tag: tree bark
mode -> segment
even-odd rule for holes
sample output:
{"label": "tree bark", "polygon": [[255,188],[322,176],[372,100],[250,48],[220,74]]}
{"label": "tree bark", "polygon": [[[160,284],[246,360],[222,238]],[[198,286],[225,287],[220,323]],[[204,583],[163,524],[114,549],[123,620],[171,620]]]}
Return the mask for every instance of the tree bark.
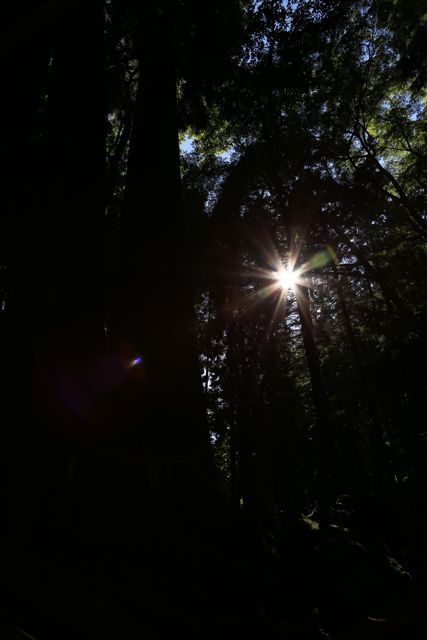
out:
{"label": "tree bark", "polygon": [[59,416],[52,416],[49,397],[40,388],[41,381],[54,394],[55,377],[62,368],[84,368],[92,358],[102,357],[104,350],[105,289],[102,246],[105,214],[106,94],[104,72],[104,21],[102,0],[96,0],[85,5],[76,4],[66,23],[59,25],[55,33],[51,35],[52,56],[47,95],[45,139],[39,177],[40,183],[37,206],[39,210],[37,225],[38,278],[37,299],[34,311],[36,316],[36,362],[33,395],[40,424],[57,422],[58,436],[61,428]]}
{"label": "tree bark", "polygon": [[192,285],[191,266],[188,262],[188,249],[186,237],[186,223],[182,205],[177,118],[175,56],[172,28],[171,6],[159,8],[152,1],[137,10],[137,37],[140,75],[136,107],[131,135],[125,203],[121,227],[123,234],[123,298],[119,301],[125,312],[121,316],[119,332],[145,360],[151,405],[145,414],[145,434],[149,429],[154,446],[196,453],[204,463],[205,473],[213,477],[213,465],[208,433],[205,405],[199,367]]}
{"label": "tree bark", "polygon": [[0,170],[1,207],[0,218],[1,258],[0,345],[0,387],[2,391],[2,442],[0,458],[0,493],[2,498],[7,483],[6,479],[18,456],[22,454],[29,417],[28,388],[32,361],[34,305],[36,300],[37,280],[37,235],[32,201],[34,182],[34,161],[39,148],[35,141],[38,130],[37,116],[47,75],[49,45],[35,47],[33,41],[28,40],[16,46],[16,27],[41,5],[38,0],[29,0],[22,3],[8,3],[0,8],[0,45],[2,54],[0,65],[3,98],[0,104],[1,139]]}
{"label": "tree bark", "polygon": [[332,418],[328,399],[322,377],[319,356],[314,336],[313,325],[310,307],[308,287],[300,284],[295,284],[295,291],[305,351],[313,395],[313,399],[316,411],[316,426],[318,461],[318,502],[319,526],[323,529],[327,529],[329,518],[329,508],[331,504],[331,477],[334,461],[334,448],[331,422]]}

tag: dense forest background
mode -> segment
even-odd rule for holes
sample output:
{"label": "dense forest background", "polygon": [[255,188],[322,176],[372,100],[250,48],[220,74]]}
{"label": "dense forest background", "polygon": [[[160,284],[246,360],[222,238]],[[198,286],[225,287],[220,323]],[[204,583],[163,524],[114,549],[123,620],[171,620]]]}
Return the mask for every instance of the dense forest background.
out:
{"label": "dense forest background", "polygon": [[427,374],[427,184],[426,71],[427,7],[422,0],[54,0],[23,0],[1,5],[0,198],[0,376],[2,424],[0,477],[1,531],[0,627],[4,638],[162,638],[178,633],[190,638],[424,638],[427,631]]}

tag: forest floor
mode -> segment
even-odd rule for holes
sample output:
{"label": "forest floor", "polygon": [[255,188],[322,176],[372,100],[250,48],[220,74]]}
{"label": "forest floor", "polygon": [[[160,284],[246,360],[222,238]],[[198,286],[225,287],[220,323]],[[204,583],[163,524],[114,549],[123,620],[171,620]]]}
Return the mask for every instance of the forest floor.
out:
{"label": "forest floor", "polygon": [[[190,638],[249,638],[295,640],[367,640],[371,638],[423,640],[427,637],[427,567],[422,553],[405,555],[405,548],[396,552],[367,527],[363,533],[337,523],[322,534],[315,519],[300,517],[290,526],[275,527],[233,512],[226,502],[212,498],[201,501],[200,496],[206,496],[206,487],[199,487],[200,497],[182,498],[188,491],[153,496],[141,479],[121,469],[118,475],[100,467],[96,471],[97,487],[81,491],[56,505],[37,504],[33,476],[25,507],[9,524],[4,534],[0,599],[0,635],[1,639],[70,640],[125,639],[139,636],[154,640],[174,636]],[[124,478],[118,487],[116,477]]]}

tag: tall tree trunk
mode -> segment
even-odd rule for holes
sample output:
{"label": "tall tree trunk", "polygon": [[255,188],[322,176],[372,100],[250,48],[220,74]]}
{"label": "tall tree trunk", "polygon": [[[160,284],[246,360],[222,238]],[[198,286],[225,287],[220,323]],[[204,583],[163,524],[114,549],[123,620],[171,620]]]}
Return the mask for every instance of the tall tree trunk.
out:
{"label": "tall tree trunk", "polygon": [[213,477],[213,466],[198,359],[193,302],[191,267],[188,263],[188,249],[186,239],[186,223],[182,207],[177,117],[175,58],[172,28],[174,2],[159,8],[155,2],[149,2],[137,9],[137,33],[140,76],[130,146],[125,204],[121,228],[124,236],[124,298],[121,302],[125,310],[120,323],[120,334],[144,360],[147,373],[150,401],[141,430],[157,448],[184,452],[203,462],[205,473]]}
{"label": "tall tree trunk", "polygon": [[295,284],[295,291],[305,351],[313,395],[313,399],[316,411],[316,426],[318,461],[318,502],[319,524],[322,529],[327,528],[329,517],[329,508],[331,504],[331,477],[334,461],[334,448],[331,422],[332,418],[328,399],[322,377],[319,356],[315,341],[310,306],[308,287],[300,284]]}
{"label": "tall tree trunk", "polygon": [[104,321],[105,313],[102,241],[103,242],[105,198],[105,156],[106,108],[103,0],[95,0],[87,4],[77,3],[66,19],[51,36],[53,53],[47,94],[46,135],[40,177],[38,236],[38,303],[36,307],[37,325],[35,388],[34,394],[40,420],[60,429],[61,418],[52,414],[49,407],[51,401],[38,385],[41,379],[53,393],[54,378],[62,368],[85,367],[90,359],[100,357],[104,350]]}
{"label": "tall tree trunk", "polygon": [[[88,3],[74,3],[65,21],[54,15],[47,25],[32,20],[41,3],[24,2],[28,11],[19,23],[31,29],[37,24],[40,30],[31,32],[30,45],[21,40],[24,49],[16,48],[7,87],[9,117],[5,151],[9,164],[7,178],[9,273],[7,314],[8,324],[8,355],[5,372],[11,381],[7,387],[12,424],[6,429],[16,437],[15,457],[8,452],[11,477],[9,501],[12,510],[16,507],[8,531],[19,532],[10,542],[8,549],[11,554],[39,528],[40,539],[48,539],[65,501],[64,496],[67,460],[59,454],[57,443],[64,436],[62,419],[67,409],[53,415],[52,406],[62,404],[58,382],[58,370],[66,358],[78,358],[80,365],[85,362],[98,334],[102,337],[103,324],[92,321],[92,315],[100,315],[96,297],[100,279],[94,275],[97,262],[95,242],[102,239],[103,201],[101,194],[105,160],[103,80],[103,16],[101,0]],[[13,494],[14,480],[26,464],[21,497]],[[33,506],[34,486],[43,488],[43,495]],[[43,465],[34,463],[37,457],[53,450],[53,456],[45,456]],[[54,430],[55,438],[46,438],[46,427]],[[61,536],[56,535],[49,542],[60,544]]]}
{"label": "tall tree trunk", "polygon": [[0,9],[0,33],[2,92],[0,107],[1,136],[0,175],[1,204],[0,221],[1,254],[0,259],[2,295],[0,305],[0,386],[2,393],[2,435],[0,459],[0,495],[3,496],[7,476],[14,465],[15,455],[22,454],[24,438],[28,425],[29,411],[27,390],[31,371],[34,306],[36,301],[37,237],[35,219],[32,203],[34,180],[34,166],[39,146],[36,142],[38,130],[38,113],[47,77],[49,46],[36,46],[33,38],[17,43],[17,29],[42,3],[37,0],[29,0],[21,3],[8,3]]}
{"label": "tall tree trunk", "polygon": [[229,453],[230,481],[230,495],[231,503],[236,512],[240,510],[240,499],[244,492],[244,486],[241,485],[245,483],[246,459],[246,451],[242,449],[241,436],[241,432],[243,416],[241,415],[240,388],[239,361],[242,357],[242,353],[239,354],[239,327],[236,320],[231,317],[227,332],[227,360],[230,380],[228,387],[229,394],[230,414]]}

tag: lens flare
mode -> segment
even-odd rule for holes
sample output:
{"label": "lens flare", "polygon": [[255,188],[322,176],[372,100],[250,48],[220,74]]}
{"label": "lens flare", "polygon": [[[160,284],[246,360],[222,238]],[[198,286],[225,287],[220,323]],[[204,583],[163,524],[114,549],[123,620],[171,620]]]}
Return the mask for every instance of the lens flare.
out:
{"label": "lens flare", "polygon": [[281,268],[275,273],[275,278],[279,285],[283,290],[287,290],[292,288],[295,284],[298,273],[295,271],[289,269]]}

